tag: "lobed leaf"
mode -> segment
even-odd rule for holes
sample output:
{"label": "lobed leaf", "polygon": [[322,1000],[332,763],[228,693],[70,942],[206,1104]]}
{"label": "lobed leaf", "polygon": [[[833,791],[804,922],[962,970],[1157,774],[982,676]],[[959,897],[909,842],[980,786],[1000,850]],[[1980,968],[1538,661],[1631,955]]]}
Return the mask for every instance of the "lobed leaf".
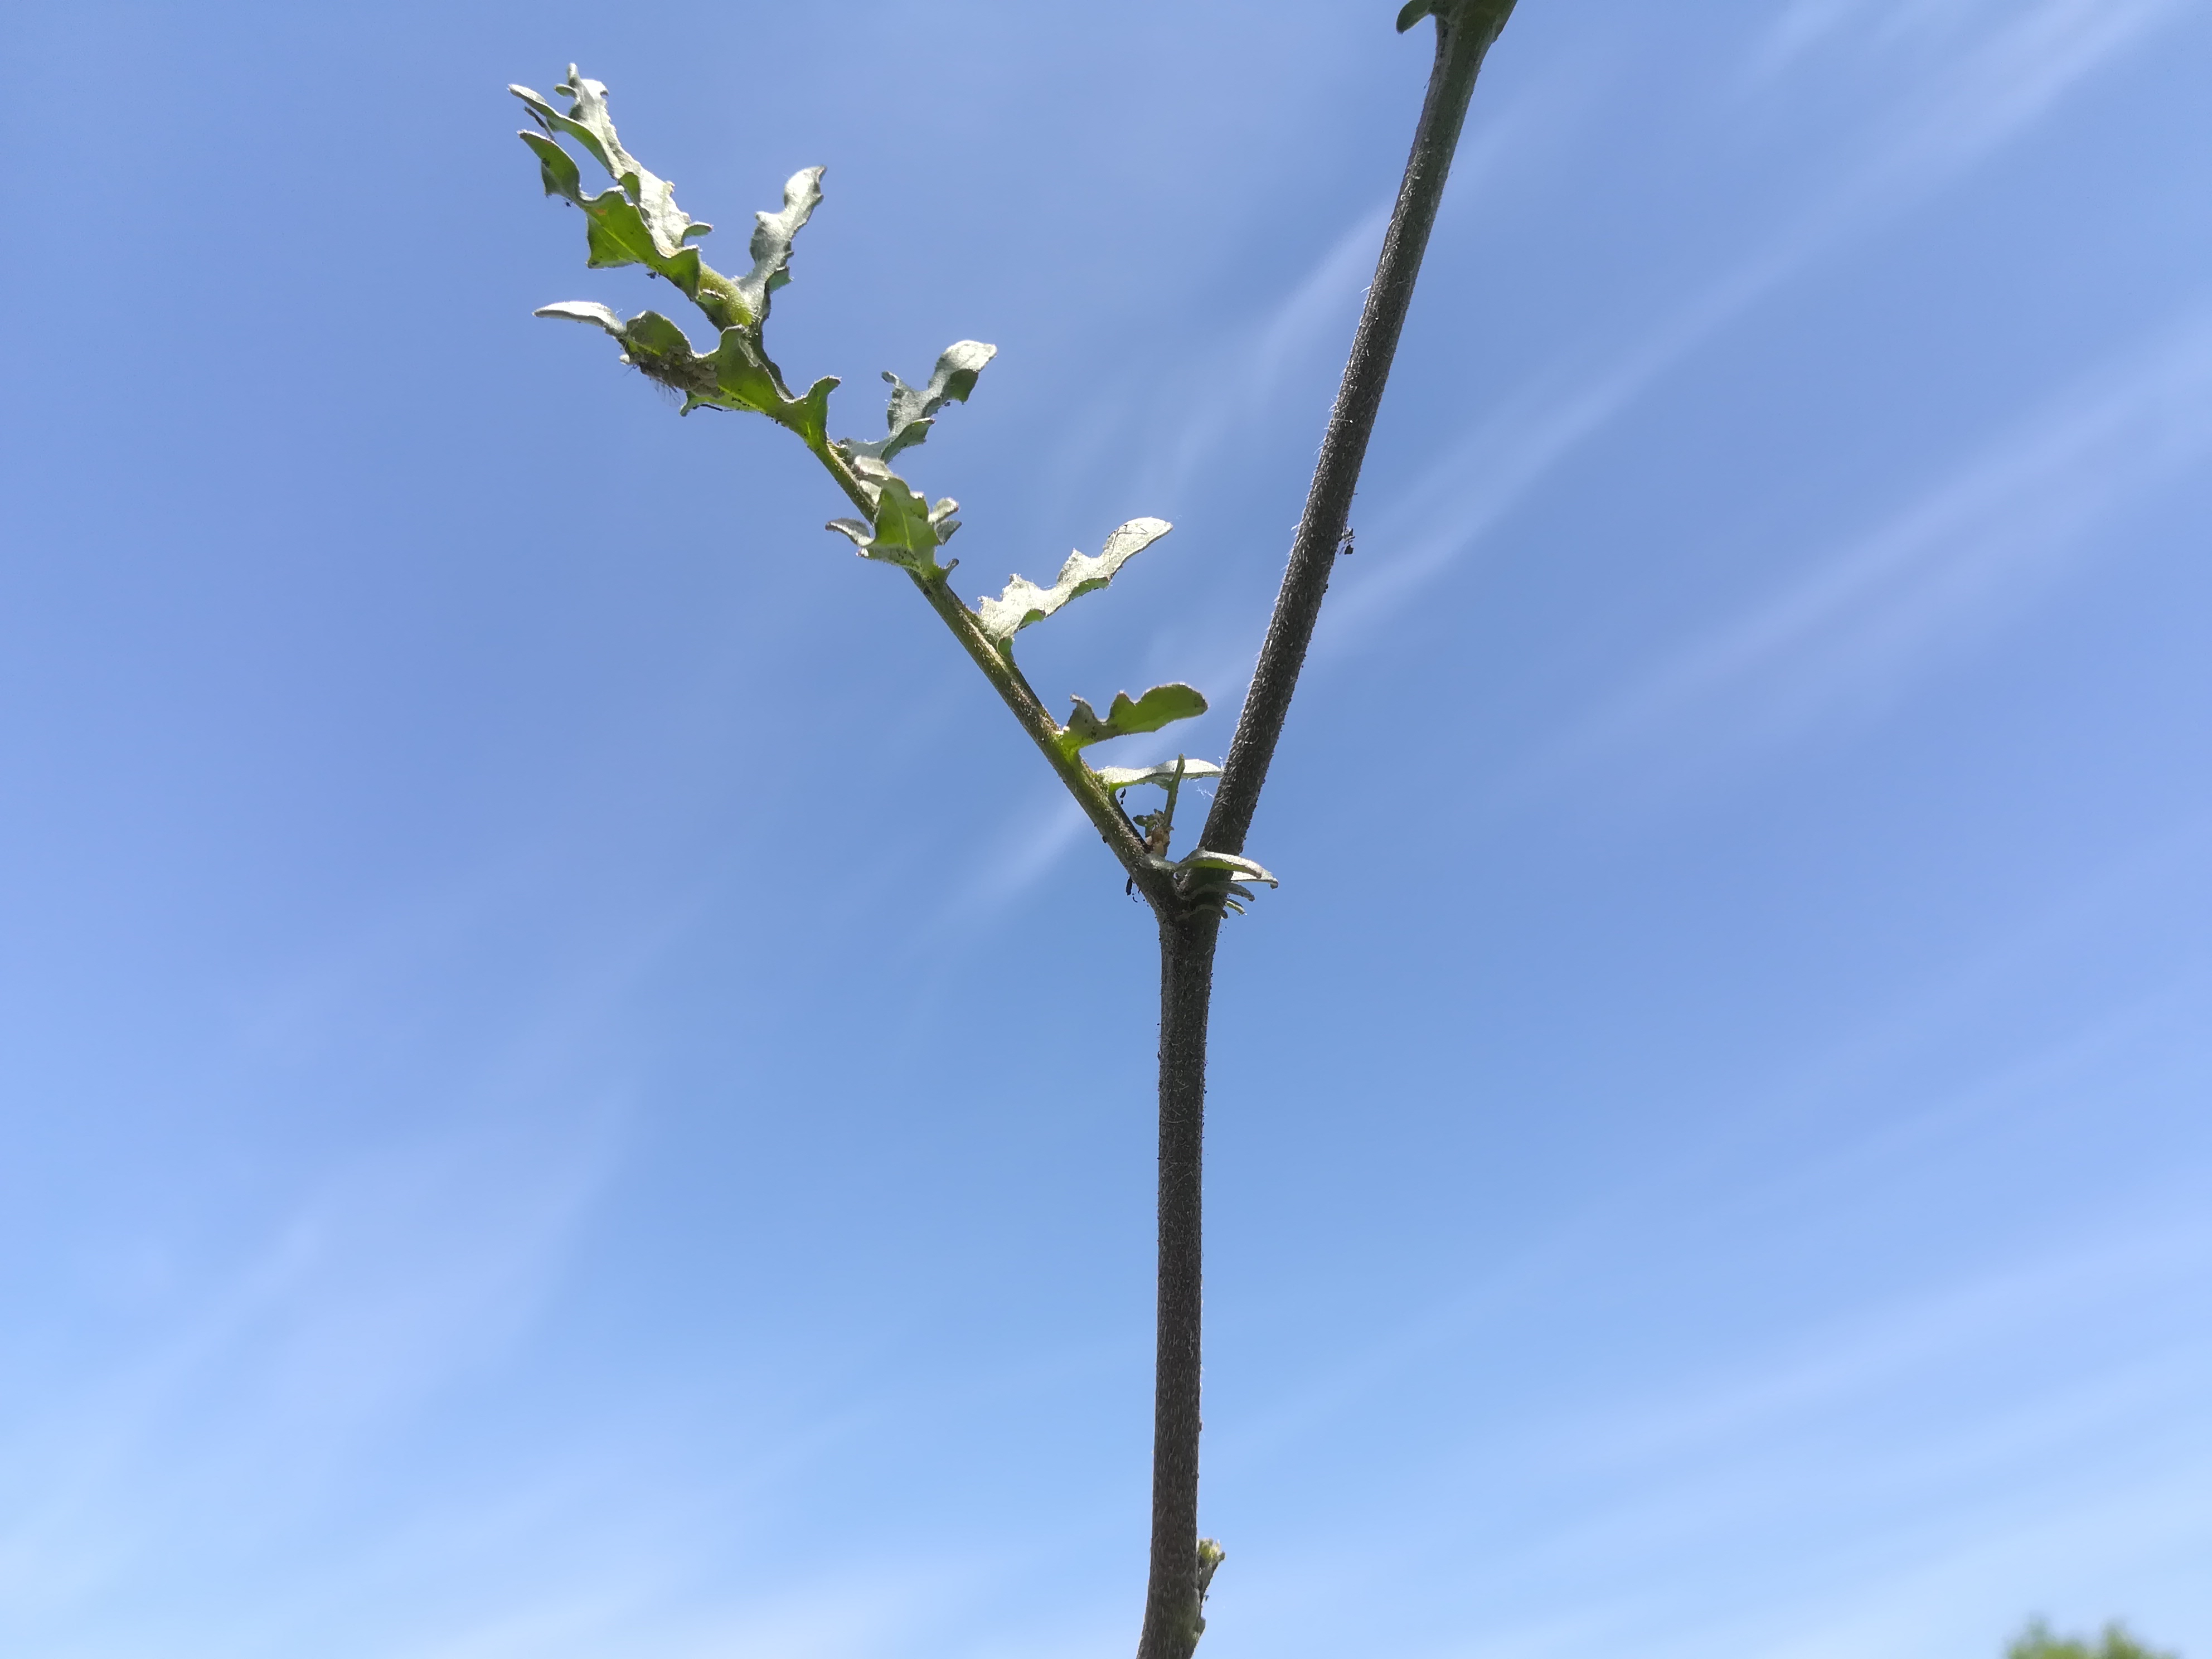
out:
{"label": "lobed leaf", "polygon": [[661,313],[648,310],[624,323],[605,305],[573,301],[541,307],[533,314],[593,324],[617,339],[624,348],[623,361],[653,380],[684,393],[684,414],[702,406],[761,413],[795,431],[812,446],[825,442],[828,398],[839,382],[832,376],[818,380],[802,397],[793,397],[773,364],[762,356],[746,329],[724,330],[715,352],[699,356],[680,327]]}
{"label": "lobed leaf", "polygon": [[750,244],[753,268],[732,284],[756,331],[768,317],[771,294],[789,282],[788,266],[793,240],[823,197],[818,183],[825,169],[817,166],[793,173],[783,187],[784,207],[777,213],[761,211],[756,215],[757,223]]}
{"label": "lobed leaf", "polygon": [[[582,77],[572,64],[568,81],[555,89],[570,97],[573,107],[565,114],[530,88],[509,86],[542,131],[519,134],[538,157],[546,194],[563,197],[585,212],[589,224],[587,264],[602,268],[641,263],[667,278],[696,301],[701,279],[700,255],[690,240],[709,233],[712,225],[691,220],[675,203],[672,184],[646,168],[622,146],[608,112],[605,84]],[[557,141],[562,135],[576,139],[607,171],[616,187],[594,196],[585,196],[578,165]]]}
{"label": "lobed leaf", "polygon": [[942,352],[925,388],[918,391],[907,386],[895,373],[884,370],[883,377],[892,387],[887,411],[887,437],[874,441],[839,440],[837,447],[849,459],[861,455],[886,462],[902,449],[925,441],[935,413],[948,401],[966,402],[983,367],[995,356],[995,346],[963,339]]}
{"label": "lobed leaf", "polygon": [[848,536],[860,556],[896,564],[923,578],[942,576],[953,567],[939,564],[934,554],[959,526],[951,516],[958,504],[947,497],[931,507],[912,493],[903,480],[886,471],[869,481],[875,495],[873,523],[848,518],[833,520],[824,526]]}
{"label": "lobed leaf", "polygon": [[1094,774],[1109,790],[1118,791],[1143,784],[1153,784],[1165,787],[1179,775],[1185,781],[1220,775],[1223,769],[1216,763],[1201,760],[1188,759],[1183,761],[1162,763],[1148,768],[1122,768],[1102,767],[1094,769]]}
{"label": "lobed leaf", "polygon": [[1133,702],[1125,691],[1117,693],[1103,720],[1084,698],[1073,698],[1073,709],[1060,737],[1062,745],[1068,752],[1122,736],[1155,731],[1174,721],[1205,714],[1208,707],[1202,695],[1187,684],[1176,683],[1153,687]]}
{"label": "lobed leaf", "polygon": [[1076,597],[1106,587],[1123,563],[1172,528],[1166,520],[1148,517],[1128,521],[1112,532],[1098,556],[1072,552],[1051,589],[1042,588],[1016,574],[1000,597],[979,601],[978,612],[983,629],[1006,653],[1011,654],[1012,637],[1019,629],[1049,616]]}

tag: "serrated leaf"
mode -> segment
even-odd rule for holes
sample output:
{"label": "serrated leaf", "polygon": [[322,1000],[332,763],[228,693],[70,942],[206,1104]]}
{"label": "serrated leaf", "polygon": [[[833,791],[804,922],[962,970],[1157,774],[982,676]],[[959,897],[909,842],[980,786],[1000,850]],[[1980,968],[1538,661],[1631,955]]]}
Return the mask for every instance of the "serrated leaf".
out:
{"label": "serrated leaf", "polygon": [[1171,722],[1205,714],[1208,707],[1202,695],[1187,684],[1174,683],[1149,689],[1140,698],[1132,701],[1125,691],[1117,693],[1103,720],[1084,698],[1073,698],[1073,709],[1060,740],[1069,752],[1118,737],[1156,731]]}
{"label": "serrated leaf", "polygon": [[623,361],[653,379],[685,394],[684,413],[701,406],[761,413],[795,431],[812,446],[825,441],[828,397],[839,383],[833,376],[817,381],[803,397],[793,397],[772,364],[759,355],[744,329],[725,330],[714,354],[699,356],[679,325],[660,313],[648,310],[624,322],[605,305],[573,301],[541,307],[533,314],[594,324],[618,340],[624,349]]}
{"label": "serrated leaf", "polygon": [[[520,86],[509,87],[549,136],[566,135],[575,138],[595,157],[637,210],[655,249],[664,258],[673,258],[689,240],[708,234],[712,225],[693,221],[675,204],[672,181],[659,178],[629,155],[621,143],[608,108],[605,84],[582,77],[572,64],[568,82],[555,88],[571,99],[571,108],[565,115],[534,91]],[[545,160],[544,149],[533,143],[532,147]]]}
{"label": "serrated leaf", "polygon": [[757,330],[737,327],[723,330],[714,357],[714,387],[712,392],[695,394],[684,407],[684,413],[700,404],[762,413],[792,429],[813,447],[826,443],[827,398],[840,382],[836,377],[823,377],[801,396],[793,397],[775,365],[760,350]]}
{"label": "serrated leaf", "polygon": [[951,517],[957,504],[947,497],[931,508],[896,475],[885,473],[872,483],[876,500],[872,523],[850,519],[832,520],[826,527],[848,536],[861,556],[893,563],[924,577],[941,575],[952,566],[938,564],[935,552],[959,526]]}
{"label": "serrated leaf", "polygon": [[1007,653],[1018,630],[1049,616],[1075,598],[1106,586],[1124,562],[1173,528],[1166,520],[1144,517],[1121,525],[1109,538],[1100,555],[1094,556],[1072,552],[1052,588],[1042,588],[1016,574],[999,598],[981,599],[977,608],[983,631]]}
{"label": "serrated leaf", "polygon": [[756,331],[769,315],[770,295],[789,282],[788,266],[793,240],[823,197],[818,185],[824,168],[817,166],[794,173],[786,183],[783,194],[784,206],[778,213],[759,212],[749,249],[754,262],[751,270],[735,280],[734,286]]}
{"label": "serrated leaf", "polygon": [[1147,768],[1123,768],[1101,767],[1094,769],[1094,774],[1109,790],[1119,791],[1139,785],[1152,784],[1164,787],[1177,776],[1179,763],[1183,781],[1220,775],[1223,769],[1218,764],[1202,760],[1187,759],[1181,762],[1166,762]]}
{"label": "serrated leaf", "polygon": [[885,462],[903,449],[925,441],[936,413],[947,401],[965,403],[982,368],[995,355],[995,346],[963,339],[942,352],[926,386],[919,391],[906,385],[896,374],[884,370],[883,377],[892,387],[887,411],[887,436],[875,441],[840,440],[836,447],[850,459],[863,455]]}
{"label": "serrated leaf", "polygon": [[[509,87],[544,131],[519,134],[538,157],[546,192],[568,200],[587,215],[587,264],[599,269],[641,263],[674,283],[688,297],[697,298],[701,258],[689,240],[710,232],[712,226],[692,220],[675,204],[672,183],[649,172],[622,147],[607,110],[605,84],[582,78],[571,64],[569,82],[555,89],[570,95],[573,108],[566,115],[528,87]],[[595,196],[585,196],[577,164],[556,140],[563,135],[574,138],[607,170],[616,186]]]}

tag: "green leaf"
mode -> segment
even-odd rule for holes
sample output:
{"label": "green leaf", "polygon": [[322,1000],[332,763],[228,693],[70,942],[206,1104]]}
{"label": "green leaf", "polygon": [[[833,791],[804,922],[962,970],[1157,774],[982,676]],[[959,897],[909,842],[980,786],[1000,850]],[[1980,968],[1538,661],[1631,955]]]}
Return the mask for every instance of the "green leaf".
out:
{"label": "green leaf", "polygon": [[1178,683],[1152,687],[1133,702],[1124,691],[1117,693],[1103,720],[1084,698],[1074,698],[1073,712],[1060,740],[1067,753],[1118,737],[1155,731],[1174,721],[1202,714],[1208,709],[1205,698],[1194,688]]}
{"label": "green leaf", "polygon": [[850,538],[860,556],[896,564],[923,578],[942,576],[953,567],[938,563],[934,554],[959,526],[951,516],[958,505],[948,497],[928,507],[897,476],[883,470],[878,477],[868,479],[876,498],[873,523],[848,519],[831,520],[826,526]]}
{"label": "green leaf", "polygon": [[[699,253],[689,242],[711,230],[710,225],[693,221],[675,204],[672,183],[650,173],[623,148],[608,112],[604,84],[586,79],[571,65],[568,82],[555,89],[571,97],[572,108],[565,114],[530,88],[510,86],[543,131],[520,134],[538,158],[546,193],[563,197],[584,211],[588,220],[588,264],[601,268],[641,264],[672,281],[687,296],[696,299],[701,278]],[[575,139],[605,168],[617,187],[595,196],[585,196],[577,165],[556,140],[563,135]]]}
{"label": "green leaf", "polygon": [[[672,181],[663,179],[643,167],[621,144],[608,110],[605,84],[582,77],[572,64],[568,81],[554,89],[570,97],[572,107],[565,115],[529,88],[509,87],[550,137],[547,143],[531,143],[544,163],[546,148],[559,149],[549,140],[563,134],[575,138],[597,159],[637,210],[652,245],[663,258],[672,258],[689,240],[709,233],[712,225],[693,221],[675,204]],[[548,163],[548,193],[568,193],[554,187],[551,164]]]}
{"label": "green leaf", "polygon": [[1128,521],[1111,533],[1099,556],[1091,556],[1074,551],[1065,562],[1054,586],[1047,590],[1015,574],[1000,596],[979,601],[978,612],[983,629],[1005,653],[1011,654],[1012,637],[1019,629],[1048,617],[1073,599],[1106,586],[1124,562],[1173,527],[1165,520],[1148,517]]}
{"label": "green leaf", "polygon": [[713,393],[694,395],[683,411],[702,404],[762,413],[795,431],[812,447],[826,443],[827,398],[839,383],[836,377],[824,377],[814,383],[802,397],[793,397],[775,365],[760,350],[757,330],[737,327],[724,330],[714,356],[714,382]]}
{"label": "green leaf", "polygon": [[587,301],[571,301],[541,307],[532,314],[596,325],[623,345],[623,361],[655,380],[684,392],[693,403],[713,394],[715,388],[714,361],[696,356],[681,328],[666,317],[650,309],[624,323],[606,306]]}
{"label": "green leaf", "polygon": [[1199,849],[1167,866],[1179,872],[1205,870],[1230,872],[1245,880],[1261,881],[1273,887],[1279,887],[1279,882],[1256,862],[1239,856]]}
{"label": "green leaf", "polygon": [[884,370],[883,377],[892,387],[887,414],[887,437],[874,441],[839,440],[837,447],[848,459],[863,455],[886,461],[906,447],[923,442],[933,422],[933,416],[947,401],[966,402],[981,370],[995,355],[995,346],[964,339],[947,348],[939,359],[927,386],[919,391],[907,386],[896,374]]}
{"label": "green leaf", "polygon": [[1396,30],[1402,34],[1424,17],[1435,15],[1442,27],[1449,22],[1486,27],[1492,40],[1501,32],[1517,0],[1408,0],[1397,15]]}
{"label": "green leaf", "polygon": [[537,309],[532,315],[596,324],[618,340],[624,338],[628,327],[611,309],[599,302],[586,301],[556,302]]}
{"label": "green leaf", "polygon": [[[1164,762],[1148,768],[1122,768],[1103,767],[1094,769],[1094,775],[1109,789],[1116,792],[1139,785],[1152,784],[1165,787],[1178,776],[1178,762]],[[1180,775],[1184,781],[1220,775],[1223,768],[1209,761],[1187,759],[1180,763]]]}
{"label": "green leaf", "polygon": [[761,413],[795,431],[812,446],[825,442],[828,396],[839,382],[832,376],[817,381],[803,397],[793,397],[773,365],[759,354],[746,329],[724,330],[714,354],[699,356],[680,327],[663,314],[648,310],[624,323],[605,305],[575,301],[541,307],[533,314],[594,324],[617,339],[624,348],[623,361],[655,380],[684,393],[684,414],[702,406]]}
{"label": "green leaf", "polygon": [[517,134],[539,158],[544,193],[580,204],[583,198],[580,170],[564,148],[543,133],[523,131]]}
{"label": "green leaf", "polygon": [[793,240],[823,197],[818,184],[824,169],[817,166],[794,173],[784,185],[784,206],[779,213],[760,212],[749,249],[754,262],[751,270],[735,280],[734,287],[756,331],[769,315],[770,295],[789,282],[788,266]]}

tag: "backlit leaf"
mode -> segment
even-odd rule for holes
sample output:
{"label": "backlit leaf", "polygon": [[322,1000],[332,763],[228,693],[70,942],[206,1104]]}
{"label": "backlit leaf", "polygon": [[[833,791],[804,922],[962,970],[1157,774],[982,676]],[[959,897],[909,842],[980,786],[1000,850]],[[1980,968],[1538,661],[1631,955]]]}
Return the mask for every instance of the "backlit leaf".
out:
{"label": "backlit leaf", "polygon": [[981,599],[977,611],[984,630],[1006,652],[1010,652],[1012,637],[1019,629],[1049,616],[1076,597],[1105,587],[1123,563],[1172,528],[1166,520],[1144,517],[1123,524],[1109,536],[1100,555],[1094,556],[1072,552],[1053,587],[1042,588],[1017,574],[999,598]]}
{"label": "backlit leaf", "polygon": [[1188,685],[1177,683],[1153,687],[1133,702],[1125,691],[1117,693],[1103,720],[1085,699],[1075,697],[1072,713],[1060,741],[1070,751],[1122,736],[1155,731],[1170,723],[1206,713],[1207,705],[1202,695]]}
{"label": "backlit leaf", "polygon": [[848,518],[833,520],[826,526],[850,538],[861,556],[896,564],[922,577],[939,575],[953,567],[937,563],[936,551],[959,526],[950,516],[957,508],[957,502],[945,498],[931,507],[912,493],[903,479],[886,472],[872,482],[876,500],[873,523]]}
{"label": "backlit leaf", "polygon": [[[565,113],[530,88],[510,86],[543,132],[520,134],[538,157],[546,192],[565,198],[584,211],[589,223],[588,264],[598,268],[641,263],[673,281],[688,296],[696,298],[701,272],[698,252],[689,241],[710,231],[712,226],[690,219],[675,204],[672,184],[646,168],[622,146],[608,112],[605,84],[582,77],[571,64],[568,82],[555,89],[570,97],[572,108]],[[605,168],[616,188],[586,197],[577,166],[556,139],[573,137]]]}
{"label": "backlit leaf", "polygon": [[1164,860],[1157,861],[1163,866],[1180,872],[1205,870],[1230,872],[1245,880],[1263,882],[1273,887],[1279,887],[1279,882],[1256,862],[1239,856],[1200,849],[1170,865]]}
{"label": "backlit leaf", "polygon": [[1181,762],[1164,762],[1148,768],[1096,767],[1095,775],[1111,790],[1118,791],[1139,785],[1152,784],[1164,787],[1180,774],[1182,781],[1220,775],[1223,769],[1218,764],[1202,760],[1187,759]]}
{"label": "backlit leaf", "polygon": [[595,302],[570,301],[542,307],[534,314],[595,324],[623,343],[625,361],[652,379],[685,394],[684,413],[701,406],[761,413],[797,432],[811,445],[825,441],[828,396],[839,382],[832,376],[816,382],[803,397],[793,397],[773,365],[760,356],[747,329],[724,330],[716,350],[710,356],[696,354],[681,328],[665,316],[648,310],[624,323],[609,308]]}
{"label": "backlit leaf", "polygon": [[886,461],[903,449],[924,441],[937,411],[947,402],[966,402],[980,373],[995,354],[996,347],[975,341],[960,341],[947,348],[938,361],[927,385],[919,391],[906,385],[896,374],[885,370],[883,377],[892,387],[887,414],[887,436],[873,441],[840,440],[837,447],[849,458],[863,455]]}
{"label": "backlit leaf", "polygon": [[734,286],[756,331],[767,319],[772,293],[789,282],[788,266],[793,240],[823,197],[818,185],[824,168],[817,166],[793,174],[784,186],[784,207],[777,212],[761,211],[756,215],[757,223],[749,247],[754,263],[750,271],[735,279]]}

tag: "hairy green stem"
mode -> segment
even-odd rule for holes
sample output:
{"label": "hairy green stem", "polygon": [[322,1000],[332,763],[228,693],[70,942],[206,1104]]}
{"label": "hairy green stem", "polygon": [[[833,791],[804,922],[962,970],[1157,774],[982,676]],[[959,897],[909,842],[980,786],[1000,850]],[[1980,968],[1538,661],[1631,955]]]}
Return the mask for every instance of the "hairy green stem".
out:
{"label": "hairy green stem", "polygon": [[[976,616],[952,591],[947,577],[909,572],[916,587],[1001,697],[1146,899],[1162,914],[1180,907],[1173,879],[1146,864],[1147,848],[1115,798],[1079,756],[1062,746],[1063,732],[1018,667],[983,629]],[[865,485],[827,441],[808,447],[856,507],[872,519],[876,507]]]}

